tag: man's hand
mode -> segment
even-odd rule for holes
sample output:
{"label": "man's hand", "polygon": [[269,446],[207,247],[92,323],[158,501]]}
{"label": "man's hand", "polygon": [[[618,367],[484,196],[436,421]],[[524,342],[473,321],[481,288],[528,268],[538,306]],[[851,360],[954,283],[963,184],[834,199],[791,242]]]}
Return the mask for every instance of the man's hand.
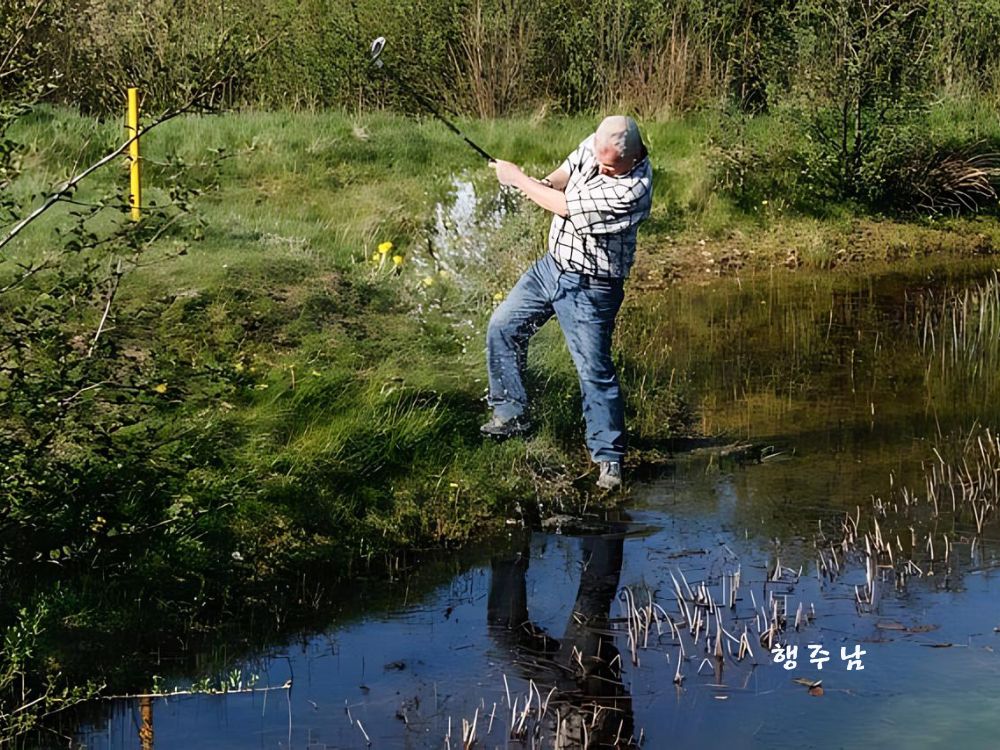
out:
{"label": "man's hand", "polygon": [[497,160],[489,164],[496,172],[499,183],[506,186],[521,187],[528,178],[522,170],[514,163],[502,160]]}
{"label": "man's hand", "polygon": [[[568,213],[566,198],[561,189],[557,189],[541,181],[528,177],[516,164],[502,160],[495,160],[489,164],[496,172],[498,180],[502,185],[515,187],[523,192],[528,198],[541,207],[560,216],[566,217]],[[558,171],[552,174],[561,176],[564,172]]]}

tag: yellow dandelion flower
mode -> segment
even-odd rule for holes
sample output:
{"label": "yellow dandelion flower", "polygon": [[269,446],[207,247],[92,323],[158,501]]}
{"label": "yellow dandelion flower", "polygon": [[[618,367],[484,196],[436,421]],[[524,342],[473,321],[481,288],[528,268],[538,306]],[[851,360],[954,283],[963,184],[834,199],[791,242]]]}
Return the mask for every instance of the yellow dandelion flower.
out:
{"label": "yellow dandelion flower", "polygon": [[394,265],[398,267],[403,263],[404,259],[402,255],[394,255],[392,258]]}
{"label": "yellow dandelion flower", "polygon": [[166,383],[161,383],[153,387],[153,389],[156,393],[163,394],[167,393],[168,387]]}
{"label": "yellow dandelion flower", "polygon": [[382,256],[378,253],[377,252],[372,255],[372,256],[371,260],[377,264],[380,260]]}
{"label": "yellow dandelion flower", "polygon": [[378,245],[378,253],[384,255],[388,253],[393,247],[393,242],[387,241]]}
{"label": "yellow dandelion flower", "polygon": [[498,291],[494,293],[493,298],[494,301],[499,301],[503,300],[504,296],[503,292]]}
{"label": "yellow dandelion flower", "polygon": [[430,276],[428,276],[423,279],[423,284],[428,287],[432,286],[434,283],[434,278]]}

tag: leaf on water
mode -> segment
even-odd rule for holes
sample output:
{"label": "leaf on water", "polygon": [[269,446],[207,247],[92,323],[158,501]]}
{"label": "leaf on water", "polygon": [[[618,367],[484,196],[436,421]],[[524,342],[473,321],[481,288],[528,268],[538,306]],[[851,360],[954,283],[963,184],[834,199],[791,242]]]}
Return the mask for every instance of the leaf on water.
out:
{"label": "leaf on water", "polygon": [[910,633],[921,633],[930,632],[936,630],[940,627],[939,625],[926,624],[922,625],[909,626],[906,630]]}
{"label": "leaf on water", "polygon": [[893,621],[885,621],[876,623],[875,627],[879,629],[888,630],[907,630],[906,626],[901,623]]}
{"label": "leaf on water", "polygon": [[823,688],[817,685],[818,686],[811,687],[808,691],[809,695],[816,697],[823,696],[824,692]]}
{"label": "leaf on water", "polygon": [[805,686],[811,689],[817,688],[822,685],[822,680],[817,681],[799,677],[793,680],[793,683]]}
{"label": "leaf on water", "polygon": [[929,643],[927,644],[920,644],[926,647],[935,648],[948,648],[954,645],[951,643]]}

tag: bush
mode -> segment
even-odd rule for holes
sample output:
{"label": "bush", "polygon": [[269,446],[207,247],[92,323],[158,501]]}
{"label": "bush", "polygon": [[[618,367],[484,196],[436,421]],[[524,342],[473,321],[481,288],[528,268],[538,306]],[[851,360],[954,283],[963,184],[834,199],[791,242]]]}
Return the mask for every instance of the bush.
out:
{"label": "bush", "polygon": [[[165,109],[204,79],[225,70],[226,83],[218,97],[227,104],[272,107],[334,107],[367,110],[385,108],[418,113],[420,108],[393,79],[369,64],[367,51],[372,38],[386,36],[386,63],[420,92],[460,113],[486,118],[549,108],[564,112],[624,110],[650,117],[725,103],[747,113],[766,112],[792,92],[810,99],[802,111],[828,107],[844,115],[839,106],[852,98],[862,101],[862,131],[876,127],[892,93],[945,91],[996,97],[1000,83],[1000,54],[996,45],[1000,0],[878,0],[747,0],[712,3],[688,0],[667,4],[646,0],[548,0],[542,4],[518,0],[359,0],[350,2],[270,0],[215,0],[208,6],[188,0],[117,5],[104,0],[51,0],[35,22],[27,41],[45,50],[37,68],[60,83],[60,99],[92,112],[117,113],[125,86],[141,86],[150,109]],[[856,186],[852,131],[837,164],[846,188]],[[0,16],[10,20],[34,5],[23,0],[0,0]],[[846,126],[855,128],[857,109],[848,106]],[[828,136],[834,121],[815,123]]]}

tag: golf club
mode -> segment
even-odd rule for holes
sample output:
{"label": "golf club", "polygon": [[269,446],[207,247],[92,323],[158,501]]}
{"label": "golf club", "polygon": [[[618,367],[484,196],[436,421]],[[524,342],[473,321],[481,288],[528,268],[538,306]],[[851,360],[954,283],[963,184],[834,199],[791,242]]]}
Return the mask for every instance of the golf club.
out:
{"label": "golf club", "polygon": [[[442,115],[435,106],[423,96],[414,90],[399,76],[392,75],[395,82],[410,96],[454,133],[463,139],[468,145],[489,162],[496,162],[494,158],[469,138],[456,126]],[[372,63],[378,68],[388,70],[381,59],[381,55],[385,46],[386,41],[384,37],[378,37],[371,43],[370,54]]]}

